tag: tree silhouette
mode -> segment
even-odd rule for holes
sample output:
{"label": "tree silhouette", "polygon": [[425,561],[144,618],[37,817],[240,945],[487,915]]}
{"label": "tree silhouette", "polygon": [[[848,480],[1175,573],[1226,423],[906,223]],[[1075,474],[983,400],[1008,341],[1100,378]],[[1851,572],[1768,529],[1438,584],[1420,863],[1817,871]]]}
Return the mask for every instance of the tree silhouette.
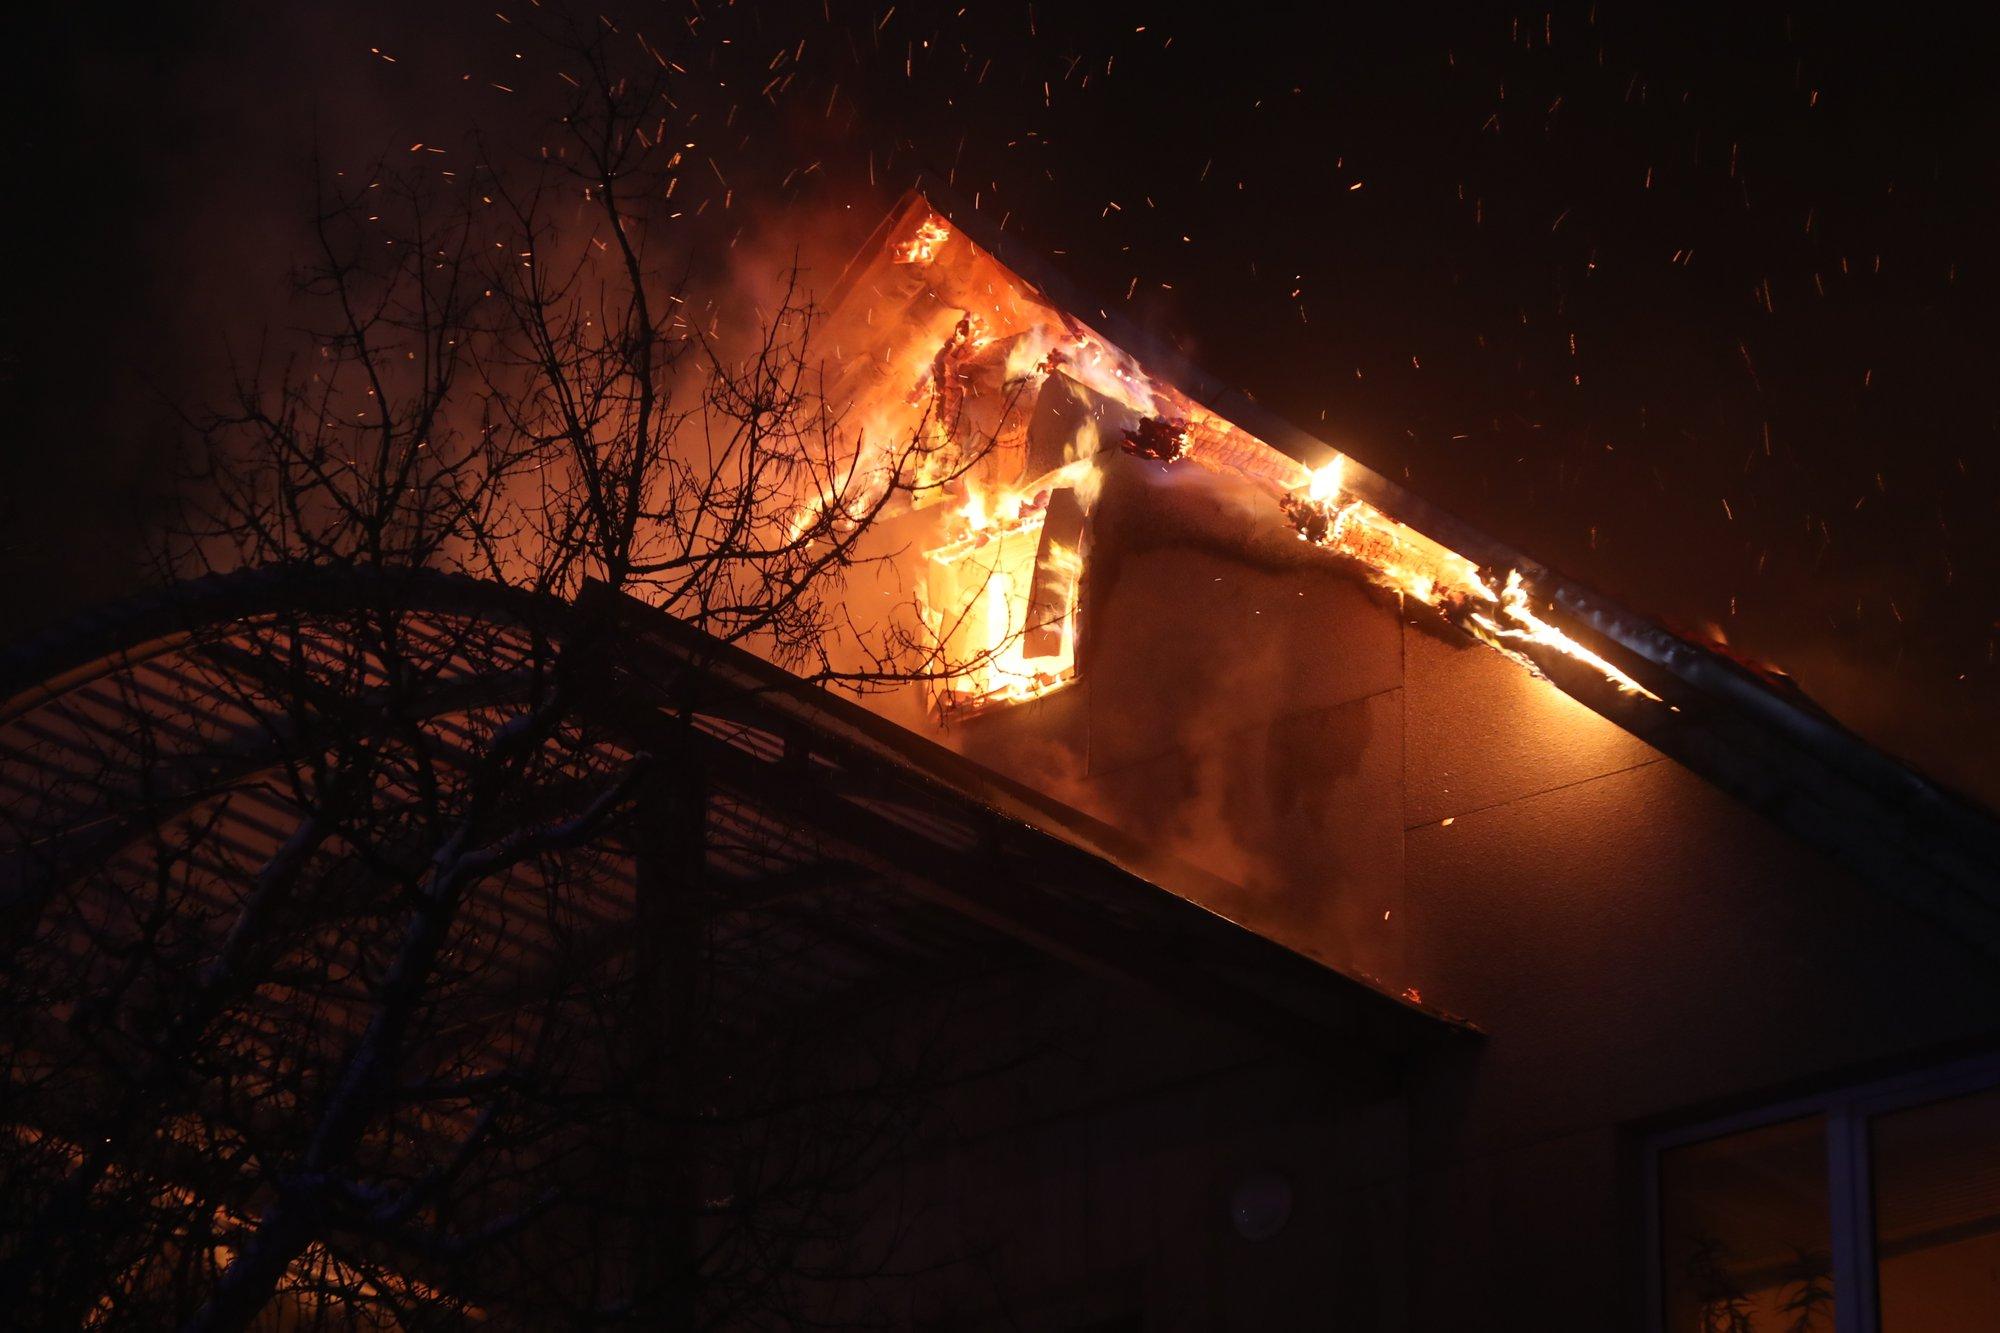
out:
{"label": "tree silhouette", "polygon": [[694,316],[696,263],[660,240],[676,139],[663,65],[604,30],[556,28],[575,94],[551,130],[554,152],[445,179],[408,170],[326,177],[297,291],[306,331],[239,366],[230,402],[193,417],[182,518],[160,543],[166,589],[139,619],[152,628],[61,689],[25,690],[0,720],[4,816],[0,1300],[23,1325],[119,1328],[547,1326],[758,1326],[828,1302],[825,1291],[891,1261],[894,1221],[862,1243],[841,1202],[921,1121],[929,1097],[968,1069],[942,1040],[952,1002],[765,1003],[759,980],[799,958],[802,919],[838,923],[870,889],[866,872],[708,781],[696,736],[716,713],[690,662],[686,705],[636,738],[600,707],[606,627],[575,598],[588,580],[651,603],[723,644],[749,647],[813,684],[881,689],[960,668],[900,619],[857,620],[841,590],[873,560],[862,539],[878,518],[977,463],[955,421],[932,412],[909,438],[861,451],[818,364],[814,304],[793,270],[777,307],[727,329]]}

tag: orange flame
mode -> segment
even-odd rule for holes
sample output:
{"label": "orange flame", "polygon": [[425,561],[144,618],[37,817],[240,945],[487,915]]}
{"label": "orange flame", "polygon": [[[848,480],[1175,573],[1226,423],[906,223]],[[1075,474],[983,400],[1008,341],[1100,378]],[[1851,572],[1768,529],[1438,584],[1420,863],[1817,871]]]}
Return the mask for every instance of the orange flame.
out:
{"label": "orange flame", "polygon": [[1395,521],[1359,497],[1348,496],[1343,487],[1345,459],[1338,455],[1289,498],[1286,509],[1299,527],[1299,539],[1344,554],[1366,566],[1378,583],[1434,608],[1475,637],[1538,671],[1535,661],[1520,646],[1534,644],[1593,667],[1621,691],[1659,701],[1660,697],[1621,669],[1534,613],[1521,572],[1509,569],[1496,588],[1472,561]]}
{"label": "orange flame", "polygon": [[[1076,668],[1077,604],[1083,565],[1082,551],[1043,540],[1048,501],[1055,490],[1087,482],[1088,463],[1068,465],[1024,486],[988,487],[966,478],[964,501],[953,511],[948,540],[925,553],[927,568],[918,603],[947,673],[933,688],[933,703],[941,713],[1028,700],[1050,693],[1074,679]],[[1047,624],[1031,624],[1038,578],[1053,592],[1054,620]],[[1056,632],[1054,651],[1030,655],[1030,631],[1053,628]]]}
{"label": "orange flame", "polygon": [[[1490,572],[1348,491],[1344,456],[1314,472],[1150,375],[1121,349],[1073,318],[975,244],[949,245],[957,233],[936,213],[921,207],[879,254],[905,276],[865,289],[899,303],[903,319],[877,326],[873,308],[858,314],[855,336],[876,351],[854,363],[867,366],[856,398],[858,493],[880,496],[882,487],[907,487],[910,507],[921,507],[948,492],[961,497],[940,542],[926,553],[921,612],[946,669],[957,673],[934,693],[940,707],[1034,698],[1074,677],[1074,621],[1083,555],[1042,541],[1045,493],[1051,485],[1095,486],[1095,464],[1085,460],[1029,482],[1007,477],[1003,468],[979,462],[980,485],[953,438],[967,383],[960,373],[996,344],[1005,344],[1004,384],[1034,388],[1052,369],[1132,411],[1144,424],[1126,446],[1155,465],[1196,466],[1250,480],[1277,497],[1303,540],[1351,558],[1373,582],[1430,606],[1462,630],[1535,671],[1555,653],[1592,668],[1624,693],[1659,700],[1638,681],[1537,614],[1520,571]],[[1049,628],[1025,623],[1038,596],[1046,610],[1051,588],[1066,580],[1061,648],[1051,656],[1027,656],[1028,630],[1040,649],[1050,644]],[[889,464],[883,442],[907,438],[935,434],[908,477]],[[824,499],[807,501],[803,514],[816,517],[830,512]],[[1093,437],[1070,456],[1109,444]],[[1171,451],[1158,435],[1175,431]]]}
{"label": "orange flame", "polygon": [[911,238],[892,246],[890,251],[893,261],[900,264],[930,264],[938,251],[951,237],[951,231],[941,218],[932,213],[922,221]]}

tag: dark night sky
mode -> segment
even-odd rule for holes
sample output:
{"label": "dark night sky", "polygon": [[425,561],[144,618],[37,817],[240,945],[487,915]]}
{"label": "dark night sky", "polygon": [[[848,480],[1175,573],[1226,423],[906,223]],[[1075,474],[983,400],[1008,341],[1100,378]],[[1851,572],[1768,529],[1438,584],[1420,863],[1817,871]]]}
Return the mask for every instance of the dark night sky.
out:
{"label": "dark night sky", "polygon": [[[937,163],[1106,302],[1122,301],[1184,342],[1197,362],[1517,546],[1671,624],[1718,628],[1737,649],[1783,666],[1839,716],[1938,775],[1999,802],[2000,379],[1994,368],[2000,148],[1987,34],[1894,6],[1852,20],[1736,7],[1333,8],[1308,21],[1290,7],[1018,4],[725,4],[619,7],[686,70],[688,104],[712,108],[697,185],[714,197],[701,236],[770,238],[773,199],[806,200],[857,233],[888,195],[868,195],[869,155]],[[211,392],[226,338],[244,347],[285,315],[275,297],[297,238],[315,141],[332,164],[484,131],[528,145],[554,70],[493,5],[364,4],[47,14],[15,41],[9,87],[17,238],[0,477],[0,640],[132,583],[138,532],[157,510],[172,421],[160,404]]]}

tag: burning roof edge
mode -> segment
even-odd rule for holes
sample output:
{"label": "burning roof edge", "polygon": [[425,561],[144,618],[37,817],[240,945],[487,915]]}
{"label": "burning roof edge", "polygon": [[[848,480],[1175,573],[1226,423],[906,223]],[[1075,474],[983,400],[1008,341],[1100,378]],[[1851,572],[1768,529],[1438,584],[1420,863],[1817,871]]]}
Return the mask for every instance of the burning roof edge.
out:
{"label": "burning roof edge", "polygon": [[[1666,698],[1672,708],[1642,711],[1612,694],[1559,687],[1803,840],[1827,852],[1876,887],[2000,959],[2000,818],[1875,747],[1800,696],[1782,690],[1723,655],[1690,641],[1475,527],[1348,455],[1345,486],[1387,514],[1484,566],[1517,569],[1529,585]],[[869,254],[921,209],[938,213],[1058,309],[1128,353],[1152,377],[1312,469],[1329,462],[1338,451],[1238,390],[1218,382],[1137,323],[1084,297],[1047,259],[1011,237],[936,174],[921,169],[835,288],[835,302]]]}

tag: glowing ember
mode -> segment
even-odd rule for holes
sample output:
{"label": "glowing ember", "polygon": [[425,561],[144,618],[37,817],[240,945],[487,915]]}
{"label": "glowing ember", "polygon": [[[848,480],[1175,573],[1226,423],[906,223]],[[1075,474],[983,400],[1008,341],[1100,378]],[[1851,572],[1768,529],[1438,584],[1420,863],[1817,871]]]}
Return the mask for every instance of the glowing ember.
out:
{"label": "glowing ember", "polygon": [[1143,419],[1137,427],[1126,431],[1122,447],[1129,453],[1150,460],[1173,462],[1184,455],[1187,445],[1187,422],[1150,416]]}

